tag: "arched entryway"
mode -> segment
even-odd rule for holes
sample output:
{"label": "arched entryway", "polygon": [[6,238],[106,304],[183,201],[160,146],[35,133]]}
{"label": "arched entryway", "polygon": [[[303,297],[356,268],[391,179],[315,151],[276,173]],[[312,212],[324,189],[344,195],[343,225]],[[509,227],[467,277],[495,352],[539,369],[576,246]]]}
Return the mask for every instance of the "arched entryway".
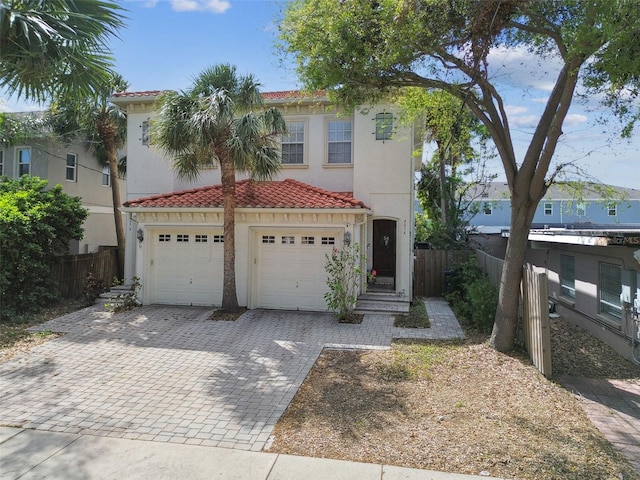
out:
{"label": "arched entryway", "polygon": [[395,290],[396,276],[396,221],[387,219],[378,219],[373,221],[373,230],[372,267],[377,273],[375,288],[378,289]]}

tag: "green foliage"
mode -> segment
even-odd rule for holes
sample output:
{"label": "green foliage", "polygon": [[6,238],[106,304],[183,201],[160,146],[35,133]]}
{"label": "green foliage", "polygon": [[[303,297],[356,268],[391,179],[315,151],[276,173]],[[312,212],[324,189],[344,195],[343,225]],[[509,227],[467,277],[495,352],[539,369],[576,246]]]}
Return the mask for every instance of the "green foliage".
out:
{"label": "green foliage", "polygon": [[415,216],[415,232],[414,234],[415,238],[415,242],[424,242],[428,239],[429,233],[430,221],[425,214],[422,214],[416,211]]}
{"label": "green foliage", "polygon": [[100,279],[96,277],[89,271],[85,280],[85,284],[83,288],[83,294],[85,298],[89,304],[93,303],[105,290],[104,282]]}
{"label": "green foliage", "polygon": [[123,26],[122,8],[115,2],[106,0],[3,0],[0,4],[0,86],[9,93],[35,100],[42,101],[52,94],[63,92],[90,92],[109,75],[112,62],[107,43],[117,35],[117,30]]}
{"label": "green foliage", "polygon": [[408,314],[395,315],[394,326],[408,328],[430,328],[430,323],[424,300],[414,299],[410,307],[410,310]]}
{"label": "green foliage", "polygon": [[139,293],[142,286],[139,277],[133,275],[132,280],[131,292],[119,294],[112,298],[110,302],[105,303],[105,309],[112,312],[117,313],[130,310],[139,306],[142,304],[139,299]]}
{"label": "green foliage", "polygon": [[447,273],[447,286],[445,298],[448,300],[459,319],[465,320],[478,330],[484,333],[490,333],[495,317],[498,299],[498,293],[497,289],[484,274],[476,263],[474,258],[465,263],[458,265]]}
{"label": "green foliage", "polygon": [[362,273],[362,265],[364,260],[360,253],[360,248],[359,244],[346,245],[341,249],[335,248],[331,254],[326,254],[326,262],[325,269],[327,273],[327,283],[329,290],[324,296],[326,302],[329,310],[335,312],[336,316],[338,320],[344,322],[349,320],[355,308],[357,301],[356,293],[359,280]]}
{"label": "green foliage", "polygon": [[4,178],[0,185],[0,250],[2,254],[0,262],[0,318],[19,322],[26,313],[35,311],[53,301],[57,296],[51,279],[49,265],[56,255],[65,253],[71,240],[80,240],[83,236],[82,224],[88,214],[81,204],[80,198],[67,196],[59,184],[46,191],[48,182],[37,177],[24,176],[16,181]]}
{"label": "green foliage", "polygon": [[16,114],[0,112],[0,145],[10,146],[26,142],[28,140],[41,137],[45,135],[45,121],[42,116],[33,113],[25,114],[24,113]]}

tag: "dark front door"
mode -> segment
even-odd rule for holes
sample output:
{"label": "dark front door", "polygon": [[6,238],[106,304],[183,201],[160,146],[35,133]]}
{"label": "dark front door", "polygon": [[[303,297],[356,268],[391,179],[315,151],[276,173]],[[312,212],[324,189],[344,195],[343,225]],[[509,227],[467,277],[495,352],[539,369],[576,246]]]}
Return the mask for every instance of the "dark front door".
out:
{"label": "dark front door", "polygon": [[373,220],[373,269],[376,270],[378,277],[389,277],[393,278],[395,286],[396,248],[396,221],[392,220]]}

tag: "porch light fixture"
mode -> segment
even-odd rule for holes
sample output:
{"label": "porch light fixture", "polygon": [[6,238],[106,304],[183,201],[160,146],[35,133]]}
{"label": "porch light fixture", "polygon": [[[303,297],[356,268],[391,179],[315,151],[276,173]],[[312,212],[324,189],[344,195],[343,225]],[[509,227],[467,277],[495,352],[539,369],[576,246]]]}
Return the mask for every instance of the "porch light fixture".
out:
{"label": "porch light fixture", "polygon": [[347,230],[344,234],[344,238],[343,241],[346,246],[350,245],[351,241],[351,232]]}
{"label": "porch light fixture", "polygon": [[136,233],[136,237],[141,243],[144,239],[144,233],[142,229],[140,228],[139,228]]}

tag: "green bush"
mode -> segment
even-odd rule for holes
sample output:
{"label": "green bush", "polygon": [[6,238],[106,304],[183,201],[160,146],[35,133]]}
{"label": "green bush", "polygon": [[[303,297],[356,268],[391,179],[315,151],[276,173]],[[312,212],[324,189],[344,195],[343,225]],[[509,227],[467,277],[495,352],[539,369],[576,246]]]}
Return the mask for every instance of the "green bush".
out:
{"label": "green bush", "polygon": [[48,182],[37,177],[24,176],[16,181],[4,177],[0,179],[0,320],[19,322],[23,320],[27,314],[35,312],[58,298],[51,278],[49,265],[54,256],[65,253],[68,249],[69,242],[73,239],[80,240],[83,236],[82,224],[88,213],[81,205],[81,199],[64,194],[59,184],[46,191]]}
{"label": "green bush", "polygon": [[465,263],[459,265],[447,273],[447,290],[445,297],[452,307],[458,319],[466,321],[479,331],[487,333],[491,331],[494,321],[498,298],[498,293],[497,289],[484,274],[475,262],[475,258]]}
{"label": "green bush", "polygon": [[327,273],[327,284],[329,291],[323,296],[330,311],[334,312],[338,320],[342,322],[348,322],[353,314],[357,301],[357,287],[362,271],[361,267],[363,259],[360,253],[360,248],[359,244],[354,244],[350,245],[346,245],[341,249],[335,248],[330,255],[326,255],[326,262],[325,269]]}

